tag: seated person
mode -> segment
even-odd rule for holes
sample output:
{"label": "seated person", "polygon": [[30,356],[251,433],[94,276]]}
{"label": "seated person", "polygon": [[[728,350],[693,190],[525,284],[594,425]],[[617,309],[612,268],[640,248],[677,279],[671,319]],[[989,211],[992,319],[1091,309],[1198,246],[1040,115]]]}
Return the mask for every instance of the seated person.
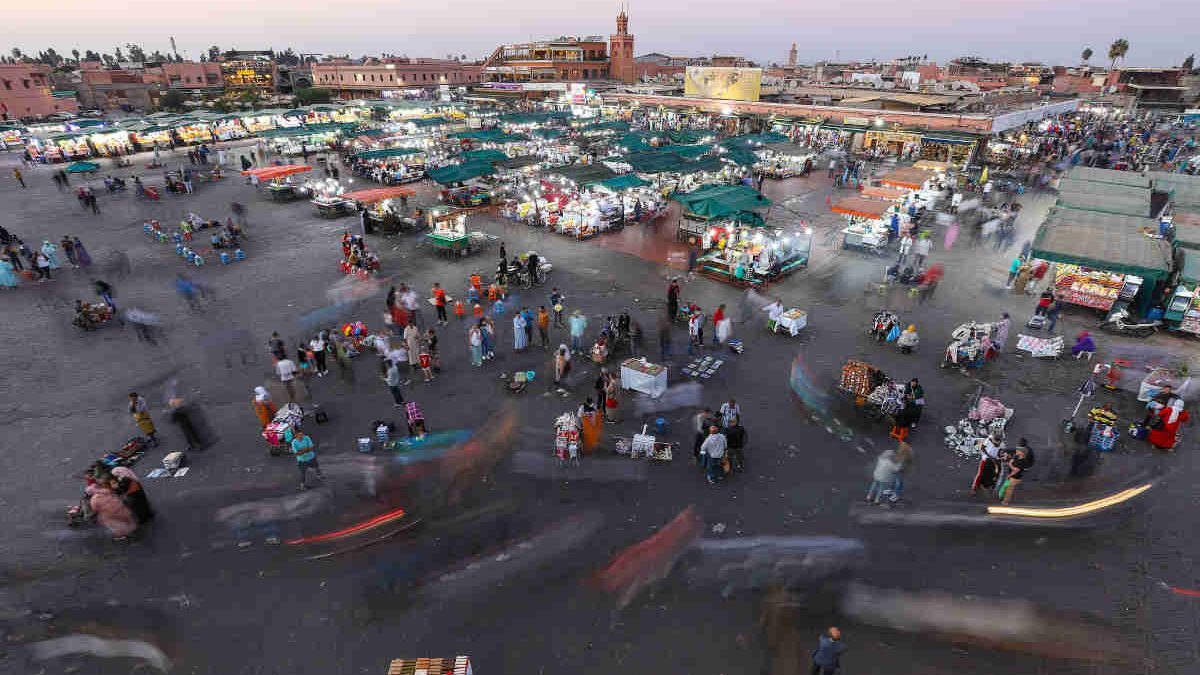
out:
{"label": "seated person", "polygon": [[1072,355],[1078,358],[1085,353],[1090,354],[1096,352],[1096,345],[1089,332],[1085,330],[1080,332],[1072,349]]}
{"label": "seated person", "polygon": [[1090,431],[1094,426],[1099,425],[1115,427],[1118,418],[1112,408],[1112,404],[1106,402],[1102,406],[1098,406],[1091,409],[1088,414],[1088,430]]}

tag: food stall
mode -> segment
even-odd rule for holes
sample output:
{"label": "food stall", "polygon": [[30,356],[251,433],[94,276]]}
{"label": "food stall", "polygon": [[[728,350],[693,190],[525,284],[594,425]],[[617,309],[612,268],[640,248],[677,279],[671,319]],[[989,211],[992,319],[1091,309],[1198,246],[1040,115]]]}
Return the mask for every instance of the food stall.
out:
{"label": "food stall", "polygon": [[150,124],[146,124],[141,126],[136,126],[132,128],[131,135],[132,139],[139,149],[144,150],[150,150],[157,146],[167,148],[172,147],[173,141],[169,128],[158,125]]}
{"label": "food stall", "polygon": [[308,165],[283,165],[257,168],[240,172],[247,177],[254,186],[263,186],[273,201],[289,201],[307,196],[312,190],[308,188],[302,188],[294,184],[292,176],[311,171],[312,167]]}
{"label": "food stall", "polygon": [[392,185],[412,182],[420,180],[426,176],[426,154],[424,150],[413,147],[388,147],[359,152],[352,156],[353,167],[356,174],[385,184]]}
{"label": "food stall", "polygon": [[344,197],[345,190],[338,180],[329,178],[312,184],[313,197],[310,201],[316,213],[325,218],[335,218],[344,216],[354,212],[355,208],[354,202]]}
{"label": "food stall", "polygon": [[893,231],[892,219],[908,218],[900,214],[896,202],[857,196],[841,198],[831,206],[833,212],[842,214],[847,217],[847,227],[842,230],[843,237],[842,248],[868,251],[874,253],[879,253],[887,246]]}
{"label": "food stall", "polygon": [[133,145],[131,141],[129,132],[124,130],[105,130],[87,134],[87,139],[98,156],[113,156],[129,154],[133,151]]}
{"label": "food stall", "polygon": [[180,119],[172,126],[171,131],[176,137],[181,144],[188,145],[196,145],[204,143],[209,143],[213,141],[213,135],[208,122],[194,119]]}
{"label": "food stall", "polygon": [[270,111],[265,110],[242,113],[239,117],[239,124],[251,135],[256,135],[269,130],[276,129],[275,114]]}
{"label": "food stall", "polygon": [[444,206],[440,206],[429,210],[427,215],[430,232],[425,235],[436,250],[455,256],[465,256],[471,251],[470,233],[466,229],[467,211]]}
{"label": "food stall", "polygon": [[346,200],[352,204],[351,211],[354,204],[363,209],[363,226],[367,233],[371,233],[377,228],[386,233],[395,232],[405,225],[411,225],[411,221],[404,220],[404,208],[407,204],[407,199],[416,195],[412,189],[395,186],[361,190],[340,195],[342,199]]}
{"label": "food stall", "polygon": [[666,391],[668,384],[668,366],[651,363],[644,358],[631,358],[622,362],[620,370],[621,388],[637,391],[648,395],[653,398],[658,398]]}
{"label": "food stall", "polygon": [[0,150],[21,146],[24,132],[23,128],[14,124],[0,124]]}
{"label": "food stall", "polygon": [[[1137,311],[1143,313],[1148,309],[1151,299],[1160,296],[1158,287],[1168,278],[1174,266],[1172,248],[1166,240],[1139,227],[1131,226],[1127,217],[1054,207],[1035,235],[1031,253],[1032,258],[1058,263],[1054,273],[1054,282],[1062,301],[1106,311],[1119,302],[1137,305]],[[1154,222],[1148,218],[1135,220]]]}
{"label": "food stall", "polygon": [[1181,262],[1177,283],[1166,304],[1164,318],[1168,325],[1178,331],[1200,336],[1200,251],[1188,249],[1179,249],[1177,255]]}
{"label": "food stall", "polygon": [[712,222],[701,241],[703,252],[697,262],[700,273],[715,279],[731,283],[756,285],[775,280],[807,265],[811,250],[812,228],[797,228],[791,231],[759,225],[750,225],[734,221]]}
{"label": "food stall", "polygon": [[250,133],[244,125],[240,116],[236,115],[228,115],[218,118],[213,121],[211,125],[212,134],[219,140],[224,141],[238,139],[247,137]]}
{"label": "food stall", "polygon": [[806,147],[791,143],[782,142],[768,144],[758,148],[755,153],[760,160],[754,164],[755,172],[768,178],[777,179],[784,179],[803,175],[812,169],[816,160],[816,154]]}
{"label": "food stall", "polygon": [[755,189],[742,185],[707,185],[685,193],[672,195],[671,199],[680,203],[683,211],[676,239],[699,245],[701,239],[708,233],[710,223],[716,221],[730,221],[746,224],[760,224],[764,219],[756,212],[761,209],[768,209],[773,203]]}
{"label": "food stall", "polygon": [[[334,148],[342,137],[357,127],[355,123],[328,123],[307,126],[281,127],[264,131],[257,135],[267,141],[273,151],[283,155],[298,155],[306,152],[319,152]],[[295,120],[293,116],[284,119]]]}

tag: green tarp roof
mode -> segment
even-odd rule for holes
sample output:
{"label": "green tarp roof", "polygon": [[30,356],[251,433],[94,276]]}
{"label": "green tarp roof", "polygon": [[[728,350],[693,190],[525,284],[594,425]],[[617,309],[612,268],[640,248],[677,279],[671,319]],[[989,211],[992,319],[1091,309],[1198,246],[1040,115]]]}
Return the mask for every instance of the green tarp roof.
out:
{"label": "green tarp roof", "polygon": [[539,163],[539,158],[535,156],[521,156],[523,157],[510,158],[495,162],[496,168],[509,169],[519,169]]}
{"label": "green tarp roof", "polygon": [[413,148],[395,147],[397,148],[387,148],[371,150],[357,153],[355,157],[359,159],[380,159],[410,155],[415,154],[419,154],[424,151]]}
{"label": "green tarp roof", "polygon": [[534,137],[542,138],[547,140],[561,137],[565,135],[566,131],[559,128],[537,128],[531,132]]}
{"label": "green tarp roof", "polygon": [[96,171],[100,169],[99,164],[92,162],[76,162],[69,165],[66,169],[67,172],[72,173],[78,173]]}
{"label": "green tarp roof", "polygon": [[492,163],[508,159],[508,156],[502,152],[492,149],[480,150],[469,151],[462,154],[463,163],[483,162]]}
{"label": "green tarp roof", "polygon": [[1180,250],[1181,262],[1179,280],[1194,284],[1200,283],[1200,251],[1192,250]]}
{"label": "green tarp roof", "polygon": [[357,123],[323,123],[325,124],[306,125],[293,128],[279,128],[267,130],[258,133],[258,136],[266,138],[283,138],[337,132],[346,133],[358,127]]}
{"label": "green tarp roof", "polygon": [[664,139],[662,135],[651,132],[634,132],[626,134],[616,141],[616,145],[628,151],[633,152],[652,149],[651,141],[655,139]]}
{"label": "green tarp roof", "polygon": [[1083,192],[1060,192],[1056,205],[1102,213],[1142,217],[1151,217],[1151,198],[1150,191],[1146,190],[1142,197],[1103,193],[1099,194],[1091,194]]}
{"label": "green tarp roof", "polygon": [[408,120],[406,121],[419,128],[428,128],[448,124],[451,122],[447,118],[438,116],[440,117],[419,118]]}
{"label": "green tarp roof", "polygon": [[511,113],[499,115],[499,120],[511,124],[540,124],[559,119],[568,119],[572,117],[571,112],[553,111],[545,111],[541,112],[521,113]]}
{"label": "green tarp roof", "polygon": [[1061,262],[1123,274],[1133,274],[1152,281],[1166,277],[1172,269],[1172,247],[1166,240],[1149,236],[1143,233],[1143,227],[1157,232],[1157,224],[1150,218],[1131,218],[1055,207],[1035,235],[1032,252],[1033,257],[1055,262]]}
{"label": "green tarp roof", "polygon": [[630,165],[637,173],[651,174],[676,171],[684,164],[684,160],[677,154],[656,150],[649,150],[641,152],[637,152],[624,156],[620,161]]}
{"label": "green tarp roof", "polygon": [[472,140],[482,142],[507,143],[527,140],[527,137],[519,134],[509,134],[497,129],[490,129],[488,130],[483,130],[459,132],[451,135],[452,138]]}
{"label": "green tarp roof", "polygon": [[591,164],[576,164],[545,169],[542,174],[549,176],[560,176],[579,185],[584,185],[612,178],[616,176],[614,172],[602,163],[595,163]]}
{"label": "green tarp roof", "polygon": [[1151,183],[1149,178],[1138,173],[1129,171],[1123,171],[1076,166],[1069,170],[1066,177],[1071,179],[1105,183],[1113,183],[1123,185],[1139,187],[1150,187]]}
{"label": "green tarp roof", "polygon": [[669,147],[669,151],[686,159],[696,159],[712,151],[713,146],[709,144],[699,144],[697,145],[677,145]]}
{"label": "green tarp roof", "polygon": [[716,157],[706,157],[696,161],[684,163],[680,170],[681,173],[710,172],[714,172],[719,171],[725,167],[721,159]]}
{"label": "green tarp roof", "polygon": [[628,131],[630,127],[628,123],[620,120],[612,120],[603,122],[595,122],[583,125],[578,129],[583,133],[589,133],[607,131],[613,131],[617,132]]}
{"label": "green tarp roof", "polygon": [[1200,176],[1195,176],[1184,174],[1160,172],[1150,172],[1149,175],[1156,191],[1167,193],[1169,200],[1172,204],[1192,208],[1200,207]]}
{"label": "green tarp roof", "polygon": [[711,185],[699,188],[689,193],[673,195],[672,199],[680,202],[689,215],[707,220],[730,218],[737,220],[752,214],[757,210],[771,206],[772,202],[756,190],[743,185]]}
{"label": "green tarp roof", "polygon": [[699,143],[704,137],[713,135],[711,133],[684,129],[686,130],[668,131],[666,135],[672,143],[686,145]]}
{"label": "green tarp roof", "polygon": [[730,148],[736,147],[751,148],[764,145],[779,143],[784,143],[788,141],[788,137],[782,134],[771,132],[756,134],[747,134],[731,137],[723,140],[720,144],[725,147]]}
{"label": "green tarp roof", "polygon": [[588,185],[594,187],[602,188],[611,192],[618,192],[626,189],[650,185],[650,183],[633,174],[625,174],[602,180],[591,181]]}
{"label": "green tarp roof", "polygon": [[1100,195],[1113,197],[1144,199],[1149,202],[1151,189],[1143,187],[1081,180],[1064,177],[1059,182],[1058,189],[1060,193],[1079,193],[1089,195]]}
{"label": "green tarp roof", "polygon": [[759,161],[759,157],[751,150],[741,147],[734,147],[727,150],[721,157],[742,166],[751,166],[755,164]]}
{"label": "green tarp roof", "polygon": [[427,175],[438,183],[447,184],[452,184],[491,174],[495,171],[491,163],[483,162],[474,162],[441,167],[434,169],[428,170]]}

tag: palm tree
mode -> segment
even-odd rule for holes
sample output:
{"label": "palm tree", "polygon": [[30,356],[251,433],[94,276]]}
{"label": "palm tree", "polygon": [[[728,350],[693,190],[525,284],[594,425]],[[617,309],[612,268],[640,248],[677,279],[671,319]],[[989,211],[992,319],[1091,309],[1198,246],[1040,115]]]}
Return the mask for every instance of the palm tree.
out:
{"label": "palm tree", "polygon": [[1094,51],[1089,47],[1085,47],[1081,54],[1081,59],[1084,63],[1086,65],[1094,53]]}
{"label": "palm tree", "polygon": [[1194,54],[1186,57],[1182,64],[1182,68],[1185,72],[1185,74],[1190,74],[1194,67],[1195,59]]}
{"label": "palm tree", "polygon": [[76,48],[71,51],[74,58],[76,64],[79,64],[81,55],[80,51]]}
{"label": "palm tree", "polygon": [[1123,38],[1119,38],[1112,43],[1108,51],[1108,56],[1110,59],[1110,70],[1115,68],[1115,61],[1119,59],[1123,59],[1126,55],[1129,49],[1129,44],[1127,40]]}

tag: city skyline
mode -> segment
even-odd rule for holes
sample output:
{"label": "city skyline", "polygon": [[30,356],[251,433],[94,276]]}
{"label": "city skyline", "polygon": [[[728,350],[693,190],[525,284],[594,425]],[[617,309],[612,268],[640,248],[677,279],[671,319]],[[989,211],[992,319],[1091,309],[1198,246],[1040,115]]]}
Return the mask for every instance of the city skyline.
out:
{"label": "city skyline", "polygon": [[[970,55],[998,61],[1035,61],[1051,64],[1076,64],[1084,47],[1093,49],[1092,64],[1108,66],[1107,49],[1112,41],[1123,36],[1131,45],[1124,64],[1131,66],[1176,66],[1194,50],[1184,33],[1160,35],[1158,26],[1129,24],[1128,16],[1138,8],[1129,0],[1102,0],[1088,5],[1086,15],[1072,8],[1025,1],[1001,5],[978,2],[941,10],[936,3],[926,3],[927,10],[873,0],[835,7],[801,7],[760,0],[744,0],[733,13],[726,6],[673,3],[632,4],[631,30],[637,37],[636,54],[659,52],[674,55],[738,54],[764,64],[785,62],[790,45],[797,42],[800,61],[890,59],[917,52],[939,62]],[[428,58],[465,54],[471,59],[484,58],[499,44],[560,36],[611,33],[618,5],[614,1],[594,0],[573,6],[569,15],[551,11],[548,2],[523,3],[521,11],[497,15],[491,2],[466,0],[429,10],[406,8],[402,14],[379,0],[354,0],[337,5],[336,14],[346,25],[330,21],[328,6],[306,0],[236,4],[226,1],[165,6],[145,0],[128,1],[119,13],[105,6],[71,0],[51,13],[42,7],[23,5],[9,8],[10,19],[22,38],[3,46],[6,54],[14,47],[31,54],[50,47],[67,56],[73,49],[109,52],[132,42],[148,51],[169,52],[171,36],[176,39],[181,56],[197,60],[213,43],[225,49],[295,48],[298,52],[359,56],[389,53]],[[1200,4],[1168,0],[1155,8],[1181,26],[1200,19]],[[365,22],[355,17],[387,15],[396,12],[396,21]],[[98,34],[115,43],[105,46]]]}

